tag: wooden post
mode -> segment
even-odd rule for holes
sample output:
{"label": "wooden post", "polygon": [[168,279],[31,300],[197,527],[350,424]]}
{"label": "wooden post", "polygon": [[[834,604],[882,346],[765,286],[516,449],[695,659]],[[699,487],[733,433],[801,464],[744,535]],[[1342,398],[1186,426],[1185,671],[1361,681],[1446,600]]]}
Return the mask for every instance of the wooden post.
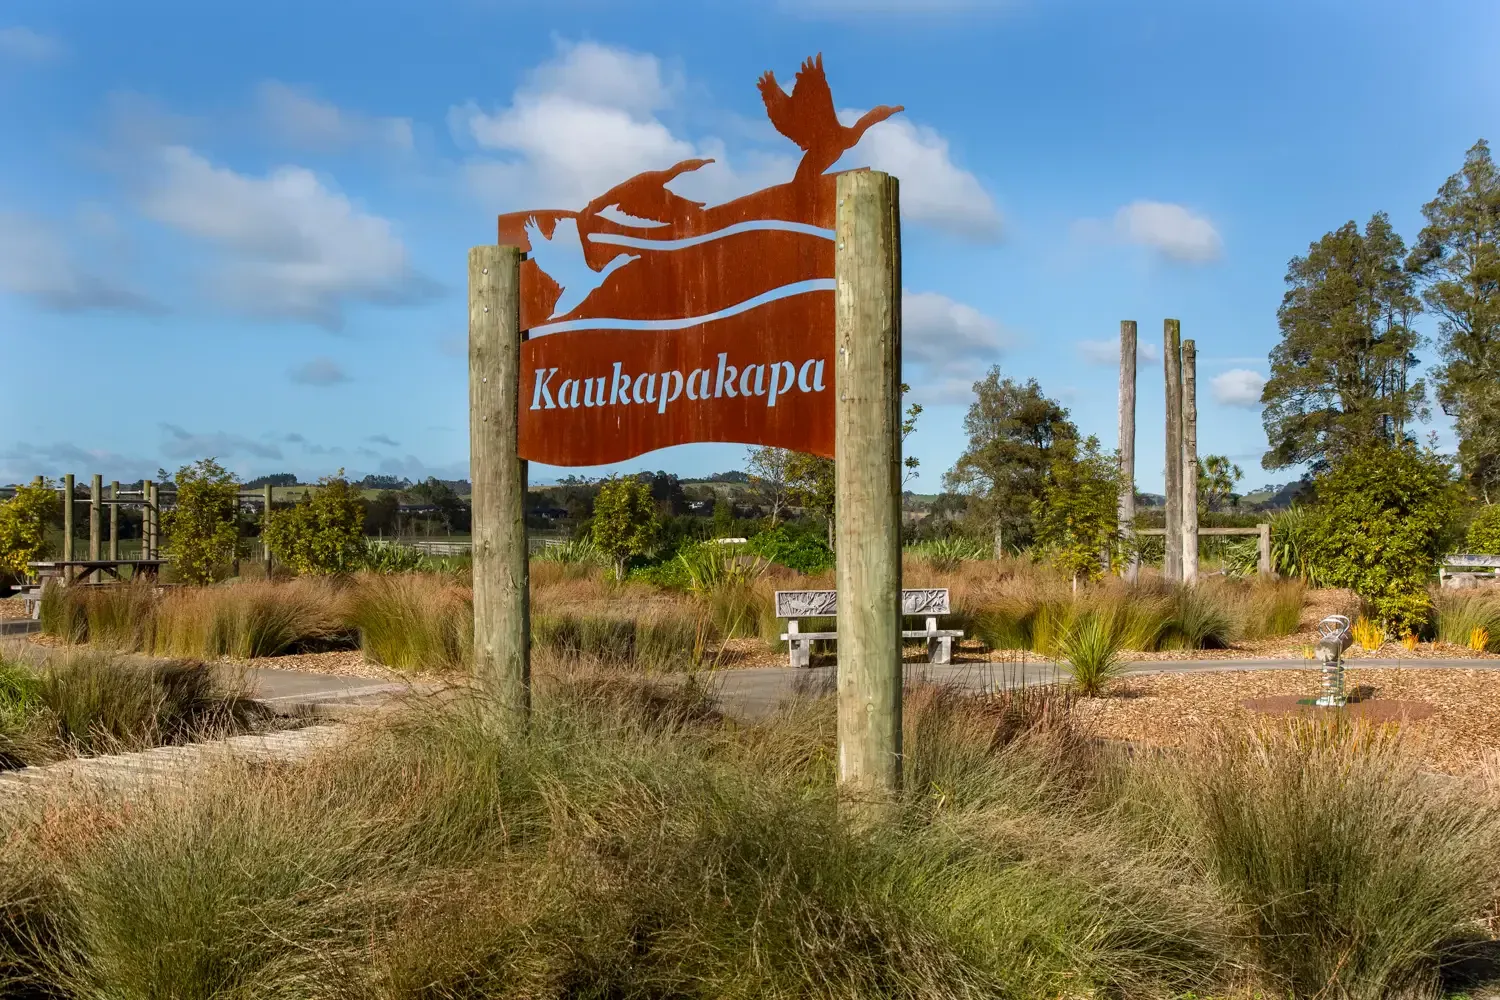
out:
{"label": "wooden post", "polygon": [[898,182],[883,172],[844,173],[838,176],[835,245],[835,333],[836,578],[839,595],[838,744],[839,779],[848,791],[881,794],[899,789],[902,769],[902,709],[900,511],[901,262]]}
{"label": "wooden post", "polygon": [[145,558],[154,559],[159,558],[159,486],[153,481],[147,481],[144,487],[147,497],[146,516],[149,527],[146,537],[146,548],[149,555]]}
{"label": "wooden post", "polygon": [[263,488],[263,514],[261,531],[262,553],[266,579],[271,581],[273,574],[273,564],[271,551],[267,542],[267,530],[270,526],[273,507],[273,486],[267,483]]}
{"label": "wooden post", "polygon": [[1138,553],[1134,551],[1135,431],[1137,371],[1137,324],[1132,319],[1120,322],[1120,357],[1118,442],[1121,476],[1118,516],[1122,541],[1128,550],[1124,563],[1124,578],[1131,583],[1137,582],[1139,571]]}
{"label": "wooden post", "polygon": [[1268,579],[1273,576],[1271,545],[1270,523],[1261,523],[1257,525],[1258,531],[1258,572],[1261,577]]}
{"label": "wooden post", "polygon": [[109,527],[109,560],[116,561],[120,559],[119,550],[119,521],[120,499],[120,483],[112,480],[110,490]]}
{"label": "wooden post", "polygon": [[41,475],[34,477],[32,484],[33,488],[40,488],[44,486],[44,479]]}
{"label": "wooden post", "polygon": [[1168,581],[1180,582],[1182,578],[1181,491],[1182,428],[1181,415],[1182,391],[1181,383],[1180,326],[1179,321],[1167,318],[1164,322],[1165,438],[1166,479],[1164,492],[1166,500],[1165,521],[1165,575]]}
{"label": "wooden post", "polygon": [[1189,339],[1182,343],[1182,426],[1183,430],[1182,481],[1182,543],[1183,581],[1188,584],[1195,584],[1198,574],[1199,553],[1197,421],[1196,396],[1196,355],[1195,340]]}
{"label": "wooden post", "polygon": [[91,478],[90,490],[89,521],[90,536],[89,541],[89,560],[94,561],[100,560],[102,545],[102,476],[94,473]]}
{"label": "wooden post", "polygon": [[[75,489],[74,476],[71,472],[64,475],[63,490],[63,509],[64,531],[62,558],[65,562],[74,559],[74,497]],[[71,568],[64,567],[62,577],[64,584],[71,581]]]}
{"label": "wooden post", "polygon": [[481,246],[470,249],[468,264],[469,296],[469,380],[473,538],[474,648],[476,677],[500,705],[504,725],[513,731],[525,728],[530,710],[529,568],[524,514],[527,468],[518,454],[520,399],[520,264],[524,258],[520,249],[512,246]]}

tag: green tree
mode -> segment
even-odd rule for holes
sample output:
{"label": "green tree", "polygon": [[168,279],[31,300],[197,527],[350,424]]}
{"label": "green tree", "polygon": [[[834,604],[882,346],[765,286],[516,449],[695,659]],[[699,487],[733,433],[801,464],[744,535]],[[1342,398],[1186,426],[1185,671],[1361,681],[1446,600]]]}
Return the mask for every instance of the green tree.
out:
{"label": "green tree", "polygon": [[1461,171],[1449,177],[1422,211],[1427,221],[1407,262],[1423,283],[1423,301],[1438,317],[1438,345],[1442,363],[1433,373],[1437,398],[1446,414],[1454,418],[1459,440],[1458,459],[1470,489],[1490,503],[1500,499],[1495,490],[1500,486],[1500,181],[1487,144],[1482,138],[1468,151]]}
{"label": "green tree", "polygon": [[826,525],[827,540],[830,550],[834,547],[835,526],[834,521],[836,494],[836,466],[834,460],[805,453],[793,452],[787,470],[790,498],[792,503],[823,519]]}
{"label": "green tree", "polygon": [[7,573],[19,579],[30,577],[29,563],[47,557],[48,548],[45,537],[46,528],[61,514],[61,502],[52,483],[45,482],[39,486],[18,486],[12,498],[0,504],[0,573]]}
{"label": "green tree", "polygon": [[309,490],[292,508],[273,511],[264,538],[274,557],[300,574],[321,575],[350,572],[360,568],[365,558],[364,524],[365,509],[359,490],[348,482],[341,469],[336,475],[320,479],[316,490]]}
{"label": "green tree", "polygon": [[1342,456],[1316,483],[1316,504],[1309,556],[1326,585],[1350,588],[1371,604],[1385,630],[1399,636],[1420,631],[1430,621],[1431,607],[1426,588],[1443,553],[1445,536],[1461,498],[1448,463],[1436,453],[1407,444],[1392,446],[1371,443]]}
{"label": "green tree", "polygon": [[1407,440],[1407,425],[1415,418],[1426,416],[1424,381],[1411,379],[1421,339],[1409,324],[1420,309],[1413,277],[1404,267],[1405,246],[1384,213],[1376,213],[1361,232],[1352,220],[1311,245],[1306,256],[1292,258],[1285,278],[1289,288],[1278,312],[1282,340],[1271,352],[1271,377],[1263,388],[1263,422],[1271,447],[1261,462],[1266,469],[1277,469],[1308,462],[1319,472],[1347,452],[1373,444],[1394,444]]}
{"label": "green tree", "polygon": [[1500,502],[1482,505],[1468,527],[1465,543],[1465,548],[1468,553],[1489,554],[1500,554]]}
{"label": "green tree", "polygon": [[161,515],[166,552],[178,577],[188,583],[203,584],[227,577],[239,553],[238,508],[239,484],[233,475],[211,457],[180,468],[173,477],[176,487],[175,505]]}
{"label": "green tree", "polygon": [[1117,455],[1102,452],[1097,438],[1091,435],[1080,450],[1072,449],[1054,458],[1043,485],[1041,496],[1033,501],[1032,517],[1037,539],[1047,549],[1054,564],[1071,576],[1075,591],[1079,578],[1096,581],[1102,574],[1106,557],[1114,550],[1119,537],[1118,504],[1121,476]]}
{"label": "green tree", "polygon": [[790,475],[794,452],[774,447],[759,447],[749,449],[746,465],[750,485],[763,505],[768,510],[772,529],[776,526],[784,509],[792,503]]}
{"label": "green tree", "polygon": [[[904,411],[900,428],[903,453],[906,440],[915,429],[918,418],[923,411],[923,407],[919,403],[912,402]],[[903,466],[906,470],[902,483],[903,487],[917,476],[920,465],[920,459],[912,455],[906,455],[903,459]],[[903,382],[900,387],[900,391],[903,397],[910,392],[910,386]]]}
{"label": "green tree", "polygon": [[1203,458],[1199,465],[1198,482],[1198,498],[1201,513],[1218,512],[1238,504],[1239,496],[1234,493],[1234,487],[1243,476],[1243,470],[1223,455],[1208,455]]}
{"label": "green tree", "polygon": [[712,523],[714,537],[728,537],[733,534],[734,526],[734,508],[727,498],[719,495],[714,502],[712,513]]}
{"label": "green tree", "polygon": [[1035,533],[1033,517],[1037,502],[1047,490],[1049,471],[1057,460],[1073,457],[1079,435],[1065,408],[1043,394],[1034,378],[1023,384],[1002,376],[998,366],[992,367],[984,379],[973,384],[975,396],[963,423],[969,444],[952,469],[943,475],[944,490],[967,495],[971,511],[1012,545],[1029,543]]}
{"label": "green tree", "polygon": [[613,477],[602,483],[594,502],[591,535],[595,544],[614,564],[617,579],[624,579],[630,557],[648,553],[654,545],[659,528],[658,511],[647,484],[634,477]]}

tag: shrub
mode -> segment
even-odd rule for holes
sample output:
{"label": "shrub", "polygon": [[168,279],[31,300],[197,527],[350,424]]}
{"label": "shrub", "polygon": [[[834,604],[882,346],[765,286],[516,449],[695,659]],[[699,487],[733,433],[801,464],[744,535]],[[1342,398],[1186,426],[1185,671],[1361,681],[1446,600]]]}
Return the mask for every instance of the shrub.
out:
{"label": "shrub", "polygon": [[591,536],[595,545],[614,565],[616,578],[623,581],[630,557],[647,554],[654,545],[659,527],[658,514],[648,485],[635,477],[614,477],[603,483],[595,500]]}
{"label": "shrub", "polygon": [[834,557],[821,530],[808,530],[784,524],[770,530],[758,533],[749,539],[747,550],[774,563],[805,574],[821,573],[833,567]]}
{"label": "shrub", "polygon": [[421,571],[428,565],[428,557],[421,551],[408,545],[392,542],[381,544],[366,543],[361,568],[370,572],[390,574]]}
{"label": "shrub", "polygon": [[363,531],[364,510],[359,491],[346,480],[341,470],[337,475],[320,479],[316,490],[308,490],[292,508],[272,512],[263,538],[274,556],[300,574],[327,574],[352,572],[366,565]]}
{"label": "shrub", "polygon": [[1350,452],[1317,482],[1318,512],[1313,554],[1327,584],[1350,588],[1371,604],[1377,620],[1388,632],[1398,635],[1424,630],[1432,614],[1426,588],[1442,552],[1444,536],[1458,497],[1449,465],[1437,455],[1410,447],[1372,446]]}
{"label": "shrub", "polygon": [[1031,507],[1038,540],[1047,548],[1054,563],[1072,579],[1075,589],[1080,578],[1095,581],[1103,572],[1101,555],[1116,549],[1119,534],[1118,503],[1120,472],[1116,457],[1101,452],[1097,438],[1089,437],[1080,453],[1064,453],[1053,460],[1042,495]]}
{"label": "shrub", "polygon": [[300,580],[287,583],[257,581],[203,588],[185,588],[168,593],[158,604],[149,648],[159,655],[210,658],[225,656],[243,659],[274,656],[299,651],[314,651],[351,644],[343,593],[324,581]]}
{"label": "shrub", "polygon": [[1364,616],[1360,616],[1354,624],[1352,630],[1353,640],[1363,649],[1369,651],[1377,651],[1383,646],[1386,640],[1385,630],[1377,623]]}
{"label": "shrub", "polygon": [[1471,553],[1492,554],[1500,554],[1500,504],[1489,503],[1481,506],[1469,526],[1466,538],[1466,550]]}
{"label": "shrub", "polygon": [[1294,634],[1299,628],[1306,600],[1306,585],[1299,580],[1288,580],[1277,582],[1256,582],[1252,586],[1248,602],[1244,632],[1247,638],[1274,638]]}
{"label": "shrub", "polygon": [[18,486],[12,499],[0,503],[0,574],[9,574],[19,579],[32,576],[28,564],[47,557],[46,527],[61,513],[61,503],[50,482],[39,486]]}
{"label": "shrub", "polygon": [[1300,579],[1315,587],[1324,586],[1323,573],[1316,556],[1316,545],[1319,520],[1316,511],[1310,507],[1294,504],[1285,510],[1270,515],[1272,571],[1283,577]]}
{"label": "shrub", "polygon": [[179,579],[187,583],[202,584],[226,577],[240,552],[238,521],[238,485],[235,477],[211,457],[180,468],[175,475],[176,497],[174,506],[162,513],[161,522],[166,541],[165,550]]}

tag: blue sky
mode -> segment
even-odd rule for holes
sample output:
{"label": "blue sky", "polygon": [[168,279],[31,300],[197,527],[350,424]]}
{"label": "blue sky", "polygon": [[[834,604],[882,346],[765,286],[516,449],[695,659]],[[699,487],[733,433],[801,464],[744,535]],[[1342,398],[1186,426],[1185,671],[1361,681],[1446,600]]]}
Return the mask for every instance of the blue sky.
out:
{"label": "blue sky", "polygon": [[[1409,242],[1421,227],[1420,208],[1497,118],[1500,83],[1492,58],[1500,7],[1489,0],[1398,2],[1125,3],[1084,0],[705,0],[689,4],[597,0],[208,4],[6,0],[0,21],[0,482],[70,472],[125,479],[213,454],[237,471],[467,476],[464,265],[469,246],[493,240],[495,213],[533,207],[574,208],[628,174],[704,154],[721,161],[675,189],[717,200],[790,177],[796,151],[766,121],[754,80],[769,68],[787,85],[802,58],[821,51],[840,108],[904,103],[907,113],[871,131],[846,162],[890,170],[903,180],[906,377],[927,409],[907,449],[922,459],[921,490],[934,490],[960,451],[968,385],[994,363],[1063,400],[1083,430],[1114,446],[1118,321],[1135,318],[1151,351],[1140,372],[1139,486],[1161,490],[1161,321],[1171,315],[1200,346],[1200,449],[1232,455],[1246,470],[1245,487],[1293,476],[1264,472],[1257,378],[1266,374],[1287,261],[1326,231],[1384,209]],[[626,466],[699,474],[742,465],[742,447],[702,444],[659,452]],[[534,482],[565,471],[533,466]]]}

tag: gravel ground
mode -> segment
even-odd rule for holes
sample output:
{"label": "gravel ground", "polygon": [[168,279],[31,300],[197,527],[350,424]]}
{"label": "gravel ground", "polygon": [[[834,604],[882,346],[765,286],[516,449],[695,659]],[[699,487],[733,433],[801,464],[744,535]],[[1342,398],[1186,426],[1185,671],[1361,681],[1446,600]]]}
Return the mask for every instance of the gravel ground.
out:
{"label": "gravel ground", "polygon": [[[1077,712],[1096,735],[1163,747],[1183,747],[1213,730],[1285,724],[1281,717],[1252,710],[1245,701],[1292,695],[1314,698],[1321,687],[1317,669],[1301,670],[1221,671],[1199,673],[1134,675],[1117,682],[1107,697],[1081,700]],[[1346,690],[1359,690],[1367,699],[1423,703],[1433,709],[1430,716],[1401,723],[1403,738],[1435,770],[1456,775],[1494,768],[1500,757],[1500,669],[1352,667],[1346,671]]]}

